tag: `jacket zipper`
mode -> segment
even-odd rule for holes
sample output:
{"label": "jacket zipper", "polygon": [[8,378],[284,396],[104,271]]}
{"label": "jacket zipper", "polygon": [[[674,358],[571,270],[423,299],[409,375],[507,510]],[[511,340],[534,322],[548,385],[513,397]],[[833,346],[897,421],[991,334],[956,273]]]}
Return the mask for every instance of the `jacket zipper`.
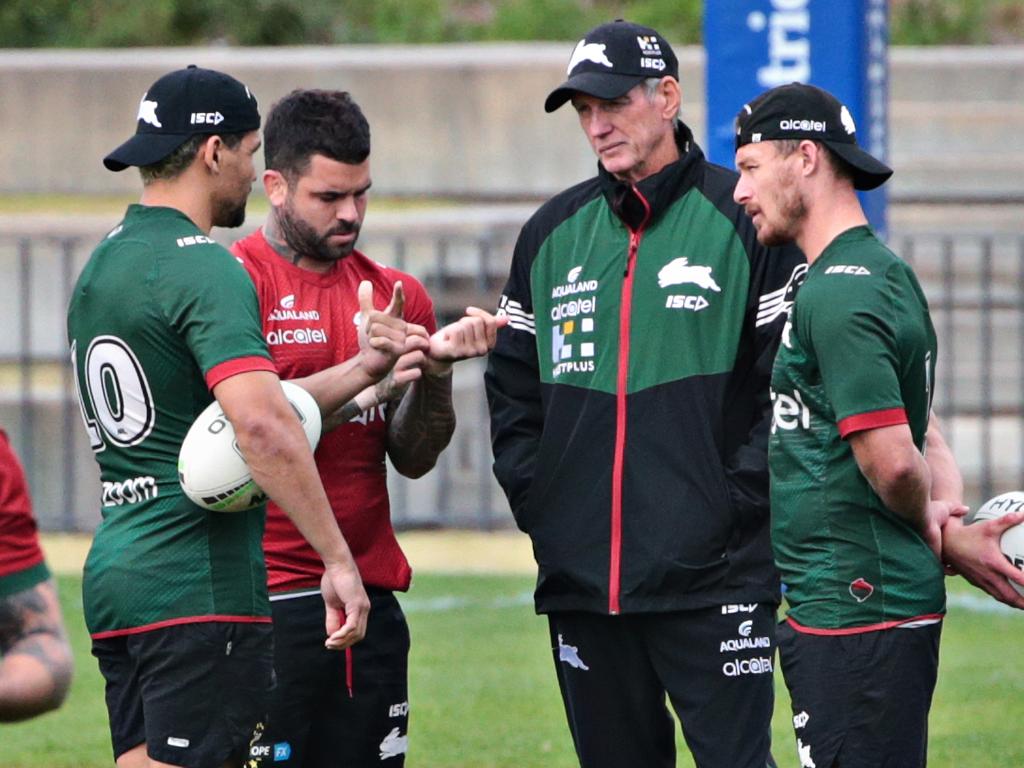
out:
{"label": "jacket zipper", "polygon": [[631,189],[644,206],[645,214],[636,230],[630,229],[629,247],[621,292],[619,334],[619,349],[616,394],[616,426],[613,464],[610,545],[609,596],[609,613],[614,616],[620,613],[622,501],[625,441],[627,420],[626,415],[630,341],[630,328],[633,281],[638,251],[645,227],[650,217],[651,210],[648,202],[634,185]]}

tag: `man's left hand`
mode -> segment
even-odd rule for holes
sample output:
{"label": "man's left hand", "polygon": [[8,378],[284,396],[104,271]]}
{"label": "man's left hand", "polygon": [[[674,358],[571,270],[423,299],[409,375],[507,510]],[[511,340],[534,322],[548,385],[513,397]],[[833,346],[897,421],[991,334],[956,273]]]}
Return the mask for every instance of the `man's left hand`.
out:
{"label": "man's left hand", "polygon": [[497,330],[508,323],[508,316],[497,316],[476,307],[468,307],[464,317],[440,329],[431,336],[426,371],[432,375],[445,375],[450,369],[452,364],[458,361],[486,355],[496,344]]}

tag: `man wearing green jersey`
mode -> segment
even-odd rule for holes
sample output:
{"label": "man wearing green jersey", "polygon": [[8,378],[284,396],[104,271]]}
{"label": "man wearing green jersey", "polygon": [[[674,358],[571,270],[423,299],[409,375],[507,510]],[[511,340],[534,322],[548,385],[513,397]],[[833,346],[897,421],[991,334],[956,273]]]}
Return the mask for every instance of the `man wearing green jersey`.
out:
{"label": "man wearing green jersey", "polygon": [[[102,517],[85,568],[83,585],[85,616],[104,678],[115,759],[121,768],[170,765],[194,768],[239,764],[265,710],[272,677],[270,614],[262,552],[263,507],[236,514],[211,513],[189,502],[179,487],[176,465],[181,442],[194,419],[215,397],[234,427],[255,481],[287,512],[324,561],[323,595],[327,606],[325,644],[344,649],[364,636],[369,603],[350,551],[332,515],[301,426],[284,396],[262,336],[255,291],[243,267],[208,235],[213,226],[239,226],[252,183],[260,119],[255,99],[243,84],[223,73],[191,67],[161,76],[141,99],[135,135],[103,160],[110,171],[138,165],[145,186],[141,199],[93,252],[76,285],[68,312],[68,334],[83,418],[102,474]],[[386,312],[373,311],[370,285],[360,286],[365,336],[359,356],[301,382],[329,413],[388,371],[406,345],[400,286]]]}
{"label": "man wearing green jersey", "polygon": [[[810,266],[790,312],[772,374],[773,419],[769,453],[773,549],[786,589],[788,616],[777,632],[782,667],[791,695],[800,762],[805,768],[923,766],[926,760],[927,718],[937,674],[939,638],[945,603],[943,560],[978,575],[966,552],[991,556],[1000,532],[1023,518],[1004,519],[966,547],[948,522],[963,514],[961,476],[936,425],[929,423],[937,345],[925,298],[912,269],[884,246],[869,228],[855,192],[881,186],[893,171],[857,146],[853,116],[831,94],[812,86],[795,83],[770,90],[744,107],[737,118],[736,161],[741,176],[733,195],[751,218],[759,240],[766,245],[797,242]],[[944,551],[945,526],[956,543]],[[1003,576],[1015,571],[1003,562]]]}
{"label": "man wearing green jersey", "polygon": [[771,418],[769,377],[790,300],[807,263],[795,247],[763,248],[742,208],[731,198],[737,175],[707,160],[680,114],[679,62],[668,41],[652,28],[618,19],[587,31],[570,53],[565,80],[544,99],[548,113],[570,104],[598,161],[595,175],[553,196],[522,226],[499,307],[509,324],[500,330],[485,373],[495,470],[519,527],[530,536],[538,569],[535,608],[548,619],[550,647],[571,735],[582,768],[670,768],[677,764],[674,714],[698,768],[763,768],[771,764],[770,726],[774,701],[775,616],[780,591],[769,542],[767,445]]}

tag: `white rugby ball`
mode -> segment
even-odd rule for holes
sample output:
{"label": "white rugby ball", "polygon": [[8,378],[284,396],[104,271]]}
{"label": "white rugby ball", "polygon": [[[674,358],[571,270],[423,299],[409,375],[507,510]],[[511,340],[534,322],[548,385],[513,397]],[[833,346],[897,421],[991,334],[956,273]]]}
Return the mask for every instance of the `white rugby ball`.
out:
{"label": "white rugby ball", "polygon": [[[237,512],[247,510],[265,502],[268,498],[252,479],[251,472],[238,446],[233,428],[215,399],[196,419],[186,435],[180,450],[178,464],[179,482],[186,495],[199,506],[212,511],[225,512]],[[281,381],[282,387],[304,430],[312,450],[316,448],[321,433],[321,417],[319,408],[313,397],[301,387],[288,381]]]}
{"label": "white rugby ball", "polygon": [[[987,501],[971,515],[967,519],[968,524],[980,521],[995,519],[1010,513],[1024,511],[1024,491],[1012,491],[997,496]],[[1013,565],[1020,570],[1024,570],[1024,523],[1014,526],[1003,533],[1000,540],[1001,551]],[[1010,580],[1011,585],[1019,594],[1024,595],[1024,587]]]}

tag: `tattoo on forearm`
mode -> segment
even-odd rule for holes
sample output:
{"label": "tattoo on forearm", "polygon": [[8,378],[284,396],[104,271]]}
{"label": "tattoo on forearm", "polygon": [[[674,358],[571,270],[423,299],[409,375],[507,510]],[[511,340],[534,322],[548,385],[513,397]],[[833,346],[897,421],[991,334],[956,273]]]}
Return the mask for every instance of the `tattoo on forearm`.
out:
{"label": "tattoo on forearm", "polygon": [[446,447],[454,431],[455,417],[452,401],[452,381],[450,376],[436,377],[424,376],[413,384],[401,401],[389,422],[388,439],[388,452],[397,468],[404,473],[421,474],[433,466],[442,450]]}
{"label": "tattoo on forearm", "polygon": [[339,408],[333,415],[332,421],[336,420],[337,424],[347,423],[360,414],[363,411],[354,399],[349,401]]}
{"label": "tattoo on forearm", "polygon": [[6,653],[13,645],[29,635],[41,632],[48,632],[60,628],[54,626],[48,611],[45,598],[38,587],[0,599],[0,652]]}
{"label": "tattoo on forearm", "polygon": [[36,658],[49,670],[58,688],[65,688],[71,677],[71,667],[65,632],[61,621],[55,591],[50,583],[42,583],[32,588],[5,598],[0,598],[0,656],[19,654]]}

